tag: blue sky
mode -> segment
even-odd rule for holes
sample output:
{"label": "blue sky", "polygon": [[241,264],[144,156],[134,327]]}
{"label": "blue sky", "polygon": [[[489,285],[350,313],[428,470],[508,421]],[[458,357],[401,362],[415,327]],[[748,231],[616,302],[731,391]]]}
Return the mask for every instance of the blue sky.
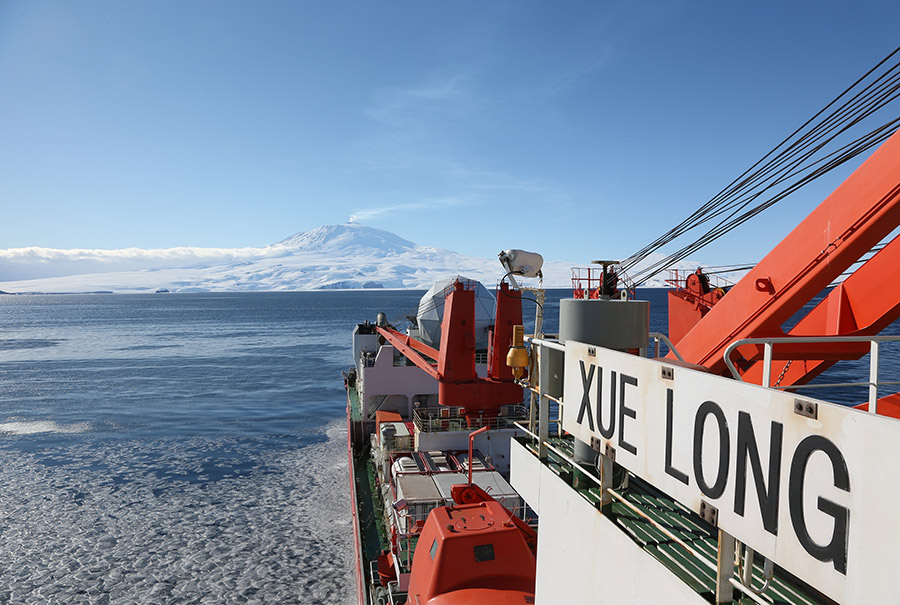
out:
{"label": "blue sky", "polygon": [[[415,242],[487,257],[508,246],[535,249],[549,259],[579,262],[628,256],[693,211],[899,44],[900,2],[626,2],[519,0],[504,2],[371,1],[287,2],[5,2],[0,11],[0,247],[98,248],[196,246],[235,247],[268,245],[297,232],[350,219],[389,230]],[[819,182],[697,255],[709,264],[755,262],[839,182],[837,176]]]}

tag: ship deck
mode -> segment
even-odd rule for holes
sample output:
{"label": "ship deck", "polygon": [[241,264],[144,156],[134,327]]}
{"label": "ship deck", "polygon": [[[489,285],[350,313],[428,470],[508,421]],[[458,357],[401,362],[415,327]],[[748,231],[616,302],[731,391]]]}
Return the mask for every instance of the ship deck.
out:
{"label": "ship deck", "polygon": [[[715,527],[673,499],[637,477],[629,476],[628,484],[617,491],[628,503],[616,501],[602,510],[636,543],[706,600],[715,603],[717,551],[717,532]],[[351,387],[348,391],[349,416],[361,434],[354,436],[354,464],[358,511],[364,560],[368,563],[374,561],[382,550],[389,546],[375,480],[375,470],[361,416],[356,390]],[[833,602],[776,566],[774,576],[761,594],[760,602],[780,604],[816,604]],[[599,486],[590,481],[584,486],[573,486],[576,470],[570,462],[550,450],[544,464],[594,507],[601,511],[601,491]],[[574,442],[571,436],[551,438],[548,443],[571,459],[574,454]],[[752,588],[759,590],[763,584],[762,562],[754,561]],[[537,442],[530,438],[519,438],[520,442],[537,457]],[[736,591],[734,604],[751,605],[755,600]],[[407,568],[411,562],[401,557],[400,565]]]}
{"label": "ship deck", "polygon": [[[630,475],[626,486],[617,491],[628,503],[615,501],[603,510],[631,539],[709,602],[715,602],[717,551],[717,531],[715,527],[687,508],[641,479]],[[811,604],[832,603],[832,601],[798,580],[777,566],[774,575],[766,589],[761,592],[759,602],[781,604]],[[544,464],[594,507],[601,511],[601,491],[599,486],[588,480],[589,487],[575,487],[573,480],[576,470],[571,463],[549,450]],[[552,437],[548,443],[569,457],[574,457],[574,438],[569,437]],[[759,590],[763,584],[763,567],[759,561],[754,561],[752,588]],[[518,440],[538,457],[537,445],[534,439],[527,438]],[[732,603],[743,605],[754,604],[754,600],[735,591],[736,598]]]}
{"label": "ship deck", "polygon": [[[377,560],[379,553],[388,548],[387,532],[384,524],[380,500],[377,496],[378,491],[376,485],[374,463],[370,454],[368,441],[362,438],[362,430],[359,435],[351,435],[351,453],[353,466],[352,470],[357,500],[355,505],[359,528],[360,549],[362,553],[363,565],[362,573],[368,577],[372,563]],[[353,421],[361,420],[358,396],[355,388],[348,388],[348,417]],[[350,422],[349,427],[362,428],[360,422]]]}

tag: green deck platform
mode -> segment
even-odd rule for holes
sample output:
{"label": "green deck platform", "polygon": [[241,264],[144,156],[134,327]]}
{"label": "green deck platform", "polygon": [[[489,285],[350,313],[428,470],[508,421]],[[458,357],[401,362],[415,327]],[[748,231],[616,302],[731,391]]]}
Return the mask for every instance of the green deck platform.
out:
{"label": "green deck platform", "polygon": [[[689,546],[695,553],[690,552],[651,523],[637,514],[621,502],[615,501],[604,511],[633,540],[709,602],[715,602],[717,547],[717,530],[698,515],[644,481],[631,475],[627,487],[615,490],[648,517]],[[762,595],[764,600],[778,604],[826,604],[832,602],[776,566],[775,575]],[[549,450],[546,466],[571,485],[575,470],[569,462]],[[588,480],[588,488],[572,488],[599,510],[601,495],[599,486]],[[570,457],[574,456],[574,440],[570,438],[552,438],[549,443]],[[761,563],[755,563],[752,586],[757,589],[762,586],[763,569]],[[749,605],[755,602],[735,589],[736,600],[731,603]],[[521,440],[536,455],[536,444]]]}

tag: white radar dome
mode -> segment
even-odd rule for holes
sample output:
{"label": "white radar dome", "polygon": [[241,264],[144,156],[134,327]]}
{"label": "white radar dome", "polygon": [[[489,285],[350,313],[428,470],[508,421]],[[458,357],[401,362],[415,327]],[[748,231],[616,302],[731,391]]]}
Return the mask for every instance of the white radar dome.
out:
{"label": "white radar dome", "polygon": [[476,349],[486,349],[488,344],[488,331],[493,326],[494,320],[495,298],[480,282],[463,277],[454,277],[436,282],[420,300],[416,318],[419,329],[419,336],[421,340],[432,347],[439,348],[441,335],[441,324],[443,316],[446,295],[453,287],[457,280],[475,289],[475,327]]}

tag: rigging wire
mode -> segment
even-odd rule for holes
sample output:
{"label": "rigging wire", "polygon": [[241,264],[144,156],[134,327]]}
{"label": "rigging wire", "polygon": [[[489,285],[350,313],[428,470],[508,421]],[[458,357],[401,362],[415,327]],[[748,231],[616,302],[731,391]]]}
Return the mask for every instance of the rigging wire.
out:
{"label": "rigging wire", "polygon": [[[521,295],[522,290],[520,288],[520,294],[519,299],[523,301],[529,301],[535,303],[541,310],[543,313],[543,305],[534,298],[527,298]],[[498,292],[502,293],[506,296],[511,298],[515,298],[514,296],[498,288]],[[501,283],[514,272],[510,271],[505,274],[500,280]]]}
{"label": "rigging wire", "polygon": [[[800,169],[782,176],[748,198],[741,201],[738,206],[733,203],[712,215],[716,216],[727,210],[732,211],[715,227],[706,233],[687,248],[694,250],[719,237],[730,229],[722,229],[723,225],[729,225],[728,219],[734,219],[736,213],[770,189],[790,178],[798,176],[804,171],[809,171],[805,176],[765,202],[754,207],[749,213],[738,216],[734,223],[739,224],[770,206],[819,176],[878,144],[884,141],[890,135],[898,120],[894,120],[851,144],[848,148],[844,148]],[[817,164],[823,164],[814,170],[809,170]],[[706,219],[697,223],[698,225],[710,219]]]}
{"label": "rigging wire", "polygon": [[[772,197],[748,211],[728,221],[723,221],[692,243],[682,248],[672,255],[654,263],[634,276],[635,282],[642,283],[674,262],[681,260],[748,220],[792,193],[845,161],[853,158],[885,140],[892,132],[888,132],[885,136],[876,138],[855,150],[852,154],[837,159],[809,174]],[[733,212],[728,218],[735,217]],[[892,124],[900,123],[899,119]]]}
{"label": "rigging wire", "polygon": [[[737,263],[739,264],[717,265],[704,265],[705,268],[711,270],[734,271],[750,268],[755,265],[748,265],[745,263]],[[708,272],[705,269],[704,272]]]}
{"label": "rigging wire", "polygon": [[703,274],[710,275],[735,272],[744,271],[751,269],[756,265],[750,265],[736,266],[735,268],[715,270],[708,270],[708,268],[704,269]]}
{"label": "rigging wire", "polygon": [[893,119],[833,151],[827,152],[825,147],[900,97],[900,62],[896,62],[863,86],[861,90],[855,90],[900,52],[898,47],[718,193],[680,223],[623,261],[619,266],[620,272],[634,268],[657,250],[688,232],[711,221],[718,221],[698,238],[666,257],[643,267],[631,276],[635,285],[640,285],[671,264],[683,259],[752,218],[813,180],[878,145],[888,138],[900,124],[900,118]]}
{"label": "rigging wire", "polygon": [[[847,90],[834,100],[805,124],[772,150],[752,167],[745,172],[742,177],[748,174],[752,175],[742,181],[740,177],[731,183],[726,189],[721,192],[690,217],[681,223],[683,224],[670,231],[670,234],[678,235],[686,225],[689,227],[690,223],[698,217],[702,219],[705,215],[709,214],[710,210],[715,207],[719,201],[747,186],[752,184],[756,181],[758,181],[775,167],[783,163],[783,160],[777,160],[769,167],[754,175],[751,174],[752,169],[759,165],[767,157],[771,156],[778,148],[782,146],[805,127],[811,123],[813,119],[824,112],[825,109],[835,103],[839,97],[847,93]],[[792,144],[795,148],[817,131],[822,129],[825,124],[834,121],[835,116],[840,115],[840,109],[839,113],[833,114],[831,118],[827,120],[815,128],[809,133],[802,136],[799,140]],[[863,93],[858,93],[852,100],[844,105],[844,112],[845,114],[848,106],[852,107],[855,104],[859,105],[860,97]],[[895,82],[896,76],[886,84],[889,85]],[[657,242],[667,238],[665,234],[662,238],[658,238]],[[877,81],[884,78],[884,74]],[[882,88],[885,86],[883,83]]]}

